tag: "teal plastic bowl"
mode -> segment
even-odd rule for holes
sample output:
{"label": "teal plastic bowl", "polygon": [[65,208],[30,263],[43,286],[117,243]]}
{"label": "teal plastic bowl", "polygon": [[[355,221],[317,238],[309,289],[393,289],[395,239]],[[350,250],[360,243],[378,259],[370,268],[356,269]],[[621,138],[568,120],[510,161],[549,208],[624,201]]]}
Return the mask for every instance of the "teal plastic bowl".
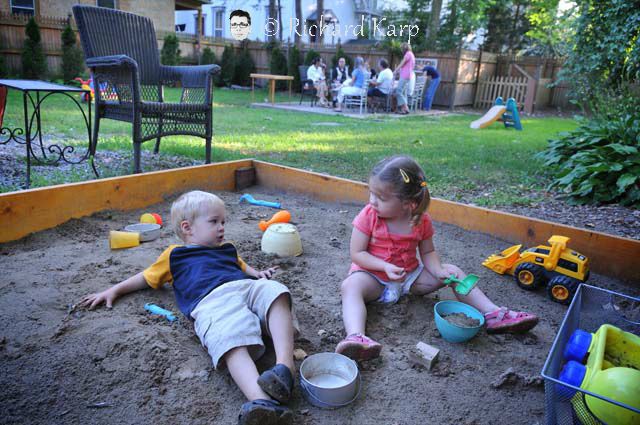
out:
{"label": "teal plastic bowl", "polygon": [[[448,342],[457,343],[465,342],[475,336],[484,324],[485,322],[483,314],[475,308],[461,302],[448,300],[439,302],[434,306],[434,313],[436,326],[443,338]],[[454,313],[463,313],[470,317],[481,321],[478,327],[464,327],[458,326],[449,322],[443,317]]]}

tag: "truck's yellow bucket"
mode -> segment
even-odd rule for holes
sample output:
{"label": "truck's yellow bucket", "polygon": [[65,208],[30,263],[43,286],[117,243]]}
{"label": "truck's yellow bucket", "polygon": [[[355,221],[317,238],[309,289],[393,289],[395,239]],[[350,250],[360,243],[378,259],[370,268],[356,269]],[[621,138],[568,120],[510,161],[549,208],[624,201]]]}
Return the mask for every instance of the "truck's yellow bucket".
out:
{"label": "truck's yellow bucket", "polygon": [[492,270],[497,273],[502,274],[508,272],[519,258],[520,252],[519,252],[523,245],[515,245],[504,250],[499,254],[493,254],[486,259],[482,264],[486,267]]}

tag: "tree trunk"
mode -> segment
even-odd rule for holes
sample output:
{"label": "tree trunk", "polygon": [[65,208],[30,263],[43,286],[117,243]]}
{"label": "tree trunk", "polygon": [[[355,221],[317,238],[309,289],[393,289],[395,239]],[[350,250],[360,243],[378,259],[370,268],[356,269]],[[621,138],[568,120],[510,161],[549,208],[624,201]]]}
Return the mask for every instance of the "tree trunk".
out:
{"label": "tree trunk", "polygon": [[323,13],[324,9],[324,1],[322,0],[317,0],[317,23],[318,27],[316,35],[316,43],[321,44],[322,44],[322,35],[320,29],[321,21],[321,17]]}
{"label": "tree trunk", "polygon": [[428,38],[431,44],[436,40],[439,29],[440,23],[440,17],[442,6],[443,0],[433,0],[431,4],[431,14],[429,28],[429,33]]}
{"label": "tree trunk", "polygon": [[516,36],[518,28],[518,22],[520,18],[520,10],[521,6],[518,2],[516,6],[515,16],[513,20],[512,30],[511,33],[508,38],[508,48],[509,54],[513,54],[514,46],[514,39]]}
{"label": "tree trunk", "polygon": [[[304,23],[302,13],[301,0],[295,0],[295,11],[296,17],[301,28]],[[301,32],[299,30],[294,32],[294,40],[296,45],[300,48],[301,40],[300,35],[297,33]]]}
{"label": "tree trunk", "polygon": [[[269,16],[267,16],[271,19],[276,17],[276,7],[275,0],[269,0],[268,11]],[[273,34],[269,35],[267,41],[271,41],[275,38],[274,37]]]}
{"label": "tree trunk", "polygon": [[279,40],[281,44],[283,40],[283,30],[282,15],[282,11],[281,0],[277,0],[277,10],[279,26],[279,30],[278,35],[279,33]]}

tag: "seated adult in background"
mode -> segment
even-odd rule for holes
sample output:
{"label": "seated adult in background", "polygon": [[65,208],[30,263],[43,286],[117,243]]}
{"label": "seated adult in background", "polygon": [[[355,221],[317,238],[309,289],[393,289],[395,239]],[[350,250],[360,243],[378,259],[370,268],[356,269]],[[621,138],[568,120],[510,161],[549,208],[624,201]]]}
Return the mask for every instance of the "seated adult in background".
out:
{"label": "seated adult in background", "polygon": [[320,57],[315,57],[312,61],[312,65],[310,65],[307,71],[307,78],[311,80],[316,88],[318,100],[320,105],[324,107],[328,103],[326,98],[327,92],[327,86],[325,76]]}
{"label": "seated adult in background", "polygon": [[333,79],[334,83],[343,84],[349,77],[349,68],[344,57],[340,57],[338,61],[338,65],[334,68]]}
{"label": "seated adult in background", "polygon": [[379,63],[378,63],[380,70],[376,79],[376,80],[369,83],[371,88],[369,88],[368,93],[368,97],[383,97],[388,95],[391,91],[394,78],[393,73],[389,68],[388,62],[384,59],[380,59]]}
{"label": "seated adult in background", "polygon": [[341,112],[345,95],[362,95],[365,79],[368,78],[368,74],[364,67],[364,61],[362,57],[358,56],[355,60],[355,68],[352,74],[352,79],[349,81],[345,81],[345,83],[339,90],[337,98],[337,105],[336,112]]}
{"label": "seated adult in background", "polygon": [[423,110],[430,110],[435,93],[440,82],[440,75],[436,68],[429,64],[423,68],[423,73],[431,78],[430,86],[425,91],[423,99]]}
{"label": "seated adult in background", "polygon": [[376,72],[374,68],[370,67],[369,60],[365,61],[365,69],[369,74],[369,78],[372,79],[376,78]]}

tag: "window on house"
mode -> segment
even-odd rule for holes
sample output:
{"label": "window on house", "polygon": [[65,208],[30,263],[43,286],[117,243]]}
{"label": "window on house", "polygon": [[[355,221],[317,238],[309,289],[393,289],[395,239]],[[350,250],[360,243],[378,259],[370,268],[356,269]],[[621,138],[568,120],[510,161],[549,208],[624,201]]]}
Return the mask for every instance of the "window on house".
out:
{"label": "window on house", "polygon": [[14,14],[22,14],[35,15],[35,0],[11,0],[11,12]]}
{"label": "window on house", "polygon": [[97,0],[97,2],[96,2],[98,7],[102,7],[106,8],[117,9],[116,0]]}
{"label": "window on house", "polygon": [[213,36],[216,37],[223,37],[224,35],[225,11],[224,9],[220,9],[215,11],[215,15],[213,32]]}

